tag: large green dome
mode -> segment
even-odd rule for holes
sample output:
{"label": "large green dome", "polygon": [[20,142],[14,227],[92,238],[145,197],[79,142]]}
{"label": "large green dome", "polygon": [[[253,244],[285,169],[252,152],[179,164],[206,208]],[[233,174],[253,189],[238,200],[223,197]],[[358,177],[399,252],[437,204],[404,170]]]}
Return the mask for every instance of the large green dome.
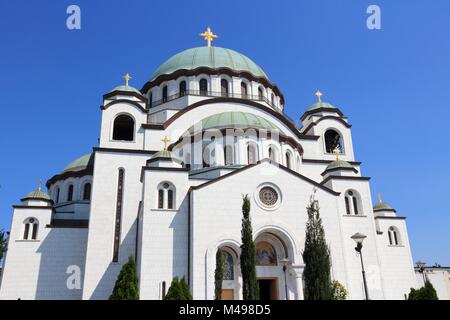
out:
{"label": "large green dome", "polygon": [[63,173],[68,172],[80,171],[88,168],[89,167],[93,166],[94,158],[94,157],[93,153],[89,153],[73,161],[68,165],[64,168]]}
{"label": "large green dome", "polygon": [[179,70],[192,70],[201,67],[208,67],[213,69],[222,68],[228,68],[237,71],[243,71],[248,72],[257,77],[263,77],[269,79],[263,70],[259,66],[246,56],[233,50],[214,46],[210,47],[205,46],[188,49],[173,56],[161,65],[152,76],[152,81],[162,75],[167,75]]}

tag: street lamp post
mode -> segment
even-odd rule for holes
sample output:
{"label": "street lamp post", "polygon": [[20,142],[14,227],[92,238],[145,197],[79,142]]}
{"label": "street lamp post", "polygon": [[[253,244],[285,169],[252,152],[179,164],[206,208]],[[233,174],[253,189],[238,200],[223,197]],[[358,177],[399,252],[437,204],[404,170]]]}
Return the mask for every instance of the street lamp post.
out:
{"label": "street lamp post", "polygon": [[281,264],[282,262],[284,275],[285,285],[285,292],[286,300],[289,300],[288,290],[287,279],[286,270],[287,272],[287,266],[290,262],[291,261],[287,258],[284,258],[280,260]]}
{"label": "street lamp post", "polygon": [[368,290],[367,285],[364,267],[362,254],[362,250],[363,244],[362,246],[363,241],[366,237],[366,235],[360,233],[356,233],[350,238],[353,239],[356,243],[355,251],[359,253],[360,257],[362,272],[363,282],[365,293],[366,300],[369,300]]}
{"label": "street lamp post", "polygon": [[416,262],[416,265],[418,269],[419,273],[421,273],[422,274],[424,286],[426,282],[426,278],[425,269],[426,263],[424,261],[420,260]]}

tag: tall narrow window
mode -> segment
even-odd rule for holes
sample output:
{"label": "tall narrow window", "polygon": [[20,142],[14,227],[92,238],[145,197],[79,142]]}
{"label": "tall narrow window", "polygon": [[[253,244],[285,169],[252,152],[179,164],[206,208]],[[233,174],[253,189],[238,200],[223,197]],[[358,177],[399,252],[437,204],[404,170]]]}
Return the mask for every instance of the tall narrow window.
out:
{"label": "tall narrow window", "polygon": [[392,226],[388,229],[389,244],[397,246],[401,244],[400,237],[398,230],[398,229]]}
{"label": "tall narrow window", "polygon": [[55,203],[59,203],[60,195],[60,189],[61,188],[57,187],[56,192]]}
{"label": "tall narrow window", "polygon": [[73,194],[74,188],[72,184],[70,185],[69,186],[67,196],[67,201],[73,201]]}
{"label": "tall narrow window", "polygon": [[174,209],[174,203],[173,199],[174,197],[173,190],[169,189],[167,192],[168,196],[168,209]]}
{"label": "tall narrow window", "polygon": [[258,89],[258,99],[260,100],[264,100],[264,95],[263,90],[260,86]]}
{"label": "tall narrow window", "polygon": [[274,147],[269,147],[268,152],[268,154],[270,161],[275,162],[276,162],[276,153],[274,149],[272,148]]}
{"label": "tall narrow window", "polygon": [[224,153],[225,165],[233,165],[234,163],[233,147],[230,145],[226,145],[224,149]]}
{"label": "tall narrow window", "polygon": [[23,238],[24,240],[28,240],[30,225],[30,223],[25,223],[24,228],[24,233]]}
{"label": "tall narrow window", "polygon": [[221,79],[221,94],[223,97],[227,97],[229,93],[228,82],[227,80],[223,79]]}
{"label": "tall narrow window", "polygon": [[134,139],[134,120],[130,116],[121,114],[114,120],[113,133],[113,140],[126,141],[133,141]]}
{"label": "tall narrow window", "polygon": [[290,169],[291,169],[291,157],[289,153],[290,152],[286,152],[286,167]]}
{"label": "tall narrow window", "polygon": [[87,183],[84,185],[83,192],[83,200],[87,200],[89,201],[91,197],[91,183]]}
{"label": "tall narrow window", "polygon": [[158,192],[158,207],[159,209],[163,209],[164,207],[164,191],[163,189],[159,189]]}
{"label": "tall narrow window", "polygon": [[166,102],[167,102],[168,98],[168,87],[166,86],[164,86],[162,92],[162,99],[163,103]]}
{"label": "tall narrow window", "polygon": [[27,218],[24,222],[24,230],[23,239],[26,240],[36,240],[37,238],[39,224],[37,220],[34,218]]}
{"label": "tall narrow window", "polygon": [[342,152],[342,140],[340,135],[334,130],[330,129],[325,132],[324,138],[325,136],[325,143],[326,151],[327,153],[331,153],[335,152],[336,147],[338,149],[341,154]]}
{"label": "tall narrow window", "polygon": [[151,108],[152,107],[153,95],[151,92],[149,96],[149,102],[148,100],[149,104],[149,108]]}
{"label": "tall narrow window", "polygon": [[249,144],[247,148],[247,156],[248,164],[255,164],[257,161],[257,150],[255,145],[251,144]]}
{"label": "tall narrow window", "polygon": [[37,238],[38,225],[37,223],[33,223],[32,226],[32,240],[36,240]]}
{"label": "tall narrow window", "polygon": [[200,95],[204,95],[206,96],[208,92],[208,84],[206,79],[202,79],[199,81]]}
{"label": "tall narrow window", "polygon": [[349,201],[349,197],[347,196],[345,196],[345,200],[346,210],[347,215],[350,215],[351,214]]}
{"label": "tall narrow window", "polygon": [[246,99],[248,95],[247,84],[245,82],[241,82],[241,92],[242,98]]}
{"label": "tall narrow window", "polygon": [[116,207],[115,222],[114,235],[113,258],[113,262],[118,262],[119,258],[119,251],[121,232],[122,207],[123,201],[124,176],[124,169],[119,169],[118,176],[117,192],[116,201]]}
{"label": "tall narrow window", "polygon": [[345,194],[345,198],[346,212],[348,215],[353,214],[353,215],[357,215],[361,214],[360,196],[357,192],[352,190],[348,190]]}
{"label": "tall narrow window", "polygon": [[182,96],[186,95],[186,81],[181,81],[179,85],[179,92],[180,96]]}
{"label": "tall narrow window", "polygon": [[354,214],[357,215],[359,214],[358,207],[357,198],[355,197],[353,197],[353,204],[354,210]]}
{"label": "tall narrow window", "polygon": [[272,106],[275,106],[275,99],[274,94],[271,94],[271,102]]}

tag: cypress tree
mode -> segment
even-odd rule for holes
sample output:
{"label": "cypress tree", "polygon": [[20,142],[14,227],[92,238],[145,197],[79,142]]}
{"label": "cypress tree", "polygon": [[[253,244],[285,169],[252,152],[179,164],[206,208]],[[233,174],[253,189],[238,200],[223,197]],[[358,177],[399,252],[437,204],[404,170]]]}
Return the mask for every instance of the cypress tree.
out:
{"label": "cypress tree", "polygon": [[190,288],[185,279],[185,277],[183,277],[180,282],[180,285],[183,299],[181,300],[193,300],[192,295],[190,291]]}
{"label": "cypress tree", "polygon": [[308,220],[306,226],[306,230],[305,245],[303,254],[303,258],[305,265],[304,275],[305,283],[305,300],[330,300],[332,297],[332,291],[330,271],[331,263],[330,265],[329,249],[326,243],[324,231],[319,213],[318,201],[311,197],[310,203],[307,208]]}
{"label": "cypress tree", "polygon": [[132,256],[130,256],[128,262],[124,264],[120,272],[116,282],[112,293],[109,299],[112,300],[139,300],[138,277],[137,278],[136,266],[135,262]]}
{"label": "cypress tree", "polygon": [[216,253],[216,258],[215,279],[215,300],[221,300],[222,290],[222,285],[224,270],[224,259],[223,252],[219,248]]}
{"label": "cypress tree", "polygon": [[3,256],[7,249],[7,239],[6,232],[4,230],[0,230],[0,263],[2,260]]}
{"label": "cypress tree", "polygon": [[259,288],[256,276],[256,248],[253,240],[252,229],[250,214],[250,201],[247,194],[243,198],[242,212],[243,214],[241,234],[242,240],[240,262],[243,285],[243,300],[259,300]]}
{"label": "cypress tree", "polygon": [[165,300],[192,300],[192,296],[190,292],[190,289],[184,277],[179,281],[178,277],[174,277],[171,283],[171,285],[164,299]]}
{"label": "cypress tree", "polygon": [[411,290],[408,296],[408,300],[439,300],[437,294],[437,293],[434,287],[428,279],[427,279],[423,288],[417,289],[411,288]]}

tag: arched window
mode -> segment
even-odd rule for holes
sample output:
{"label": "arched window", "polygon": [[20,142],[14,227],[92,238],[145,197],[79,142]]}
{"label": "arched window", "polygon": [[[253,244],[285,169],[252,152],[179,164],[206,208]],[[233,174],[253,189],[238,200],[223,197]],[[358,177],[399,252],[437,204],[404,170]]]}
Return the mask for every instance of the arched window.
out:
{"label": "arched window", "polygon": [[207,95],[208,91],[208,83],[206,79],[202,79],[199,81],[200,95]]}
{"label": "arched window", "polygon": [[300,172],[301,162],[301,160],[299,156],[297,154],[297,158],[296,162],[297,164],[297,168],[298,172]]}
{"label": "arched window", "polygon": [[182,96],[186,95],[186,81],[181,81],[179,85],[179,95]]}
{"label": "arched window", "polygon": [[152,107],[153,95],[154,94],[150,93],[148,103],[149,101],[149,108],[151,108]]}
{"label": "arched window", "polygon": [[399,232],[397,228],[393,226],[390,226],[388,232],[388,236],[390,245],[394,245],[396,246],[401,245]]}
{"label": "arched window", "polygon": [[162,99],[163,103],[166,102],[167,102],[168,98],[168,87],[166,86],[164,86],[162,92]]}
{"label": "arched window", "polygon": [[258,89],[258,99],[260,100],[264,100],[264,95],[263,90],[260,86]]}
{"label": "arched window", "polygon": [[124,141],[133,141],[134,139],[134,121],[130,116],[126,115],[120,115],[114,120],[113,133],[113,140]]}
{"label": "arched window", "polygon": [[39,225],[37,219],[33,218],[27,218],[24,222],[24,230],[23,239],[26,240],[37,240],[38,226]]}
{"label": "arched window", "polygon": [[[175,209],[175,188],[172,183],[166,182],[162,182],[158,187],[158,209]],[[166,201],[167,198],[167,203]]]}
{"label": "arched window", "polygon": [[163,189],[159,189],[158,192],[158,207],[159,209],[163,209],[164,207],[164,191]]}
{"label": "arched window", "polygon": [[360,200],[359,195],[355,192],[357,191],[349,190],[345,193],[345,199],[346,213],[349,215],[357,215],[361,214],[360,205]]}
{"label": "arched window", "polygon": [[247,85],[245,82],[241,82],[241,94],[242,98],[246,99],[248,94]]}
{"label": "arched window", "polygon": [[224,148],[224,155],[225,165],[232,165],[234,164],[234,160],[233,147],[232,145],[226,145]]}
{"label": "arched window", "polygon": [[227,97],[229,94],[229,90],[228,81],[225,79],[221,79],[221,94],[223,97]]}
{"label": "arched window", "polygon": [[224,261],[223,276],[223,280],[234,280],[234,261],[233,257],[228,251],[222,250],[221,251],[223,255]]}
{"label": "arched window", "polygon": [[84,183],[83,192],[83,200],[85,200],[89,201],[91,198],[91,183],[86,183],[85,185]]}
{"label": "arched window", "polygon": [[271,95],[271,102],[272,106],[275,106],[275,98],[273,92]]}
{"label": "arched window", "polygon": [[71,185],[69,185],[67,195],[67,201],[73,201],[73,195],[74,187],[71,183]]}
{"label": "arched window", "polygon": [[286,167],[290,169],[291,169],[291,157],[289,152],[286,152]]}
{"label": "arched window", "polygon": [[60,195],[60,188],[58,187],[56,188],[55,199],[55,203],[59,203]]}
{"label": "arched window", "polygon": [[274,248],[270,243],[263,241],[256,244],[256,265],[265,266],[270,266],[277,265],[277,256],[276,252]]}
{"label": "arched window", "polygon": [[269,147],[268,152],[269,159],[273,162],[276,162],[276,151],[273,146]]}
{"label": "arched window", "polygon": [[332,129],[330,129],[325,132],[325,142],[326,152],[328,153],[332,153],[334,152],[337,147],[340,153],[344,152],[343,151],[342,144],[342,139],[339,133]]}
{"label": "arched window", "polygon": [[254,164],[258,161],[257,156],[257,147],[255,144],[251,143],[247,145],[247,160],[248,164]]}

